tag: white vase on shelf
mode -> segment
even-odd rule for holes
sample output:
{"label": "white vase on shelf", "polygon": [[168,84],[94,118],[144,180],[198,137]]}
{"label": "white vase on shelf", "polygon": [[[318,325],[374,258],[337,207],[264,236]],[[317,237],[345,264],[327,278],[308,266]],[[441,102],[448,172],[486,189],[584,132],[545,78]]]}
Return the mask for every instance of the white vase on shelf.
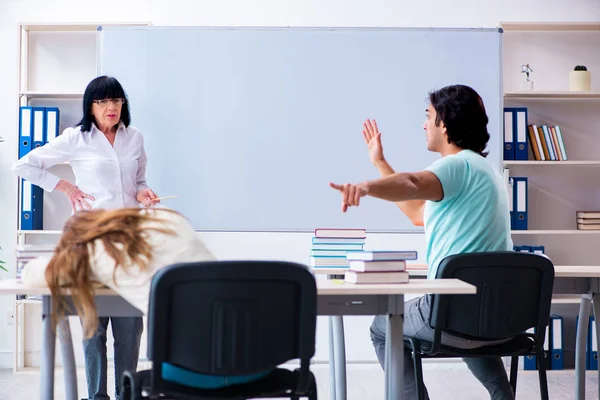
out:
{"label": "white vase on shelf", "polygon": [[569,72],[569,91],[578,92],[591,92],[591,72],[586,70],[575,70]]}

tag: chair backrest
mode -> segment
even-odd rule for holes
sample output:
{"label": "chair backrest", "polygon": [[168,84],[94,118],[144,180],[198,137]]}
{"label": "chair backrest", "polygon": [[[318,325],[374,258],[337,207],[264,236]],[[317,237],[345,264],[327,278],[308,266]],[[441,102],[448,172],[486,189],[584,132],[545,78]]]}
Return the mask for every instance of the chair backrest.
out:
{"label": "chair backrest", "polygon": [[471,284],[477,287],[477,295],[434,295],[430,324],[436,331],[436,338],[438,343],[441,330],[449,331],[460,336],[490,340],[510,337],[524,332],[533,327],[537,328],[536,337],[536,351],[542,346],[546,327],[549,321],[552,294],[554,279],[554,266],[546,256],[530,253],[506,251],[508,252],[487,252],[452,255],[443,259],[437,272],[436,278],[456,278]]}
{"label": "chair backrest", "polygon": [[153,382],[156,375],[160,376],[161,364],[165,362],[202,374],[227,376],[236,375],[247,375],[271,369],[289,360],[296,359],[307,361],[314,356],[315,348],[317,297],[316,283],[313,275],[307,266],[288,262],[260,261],[216,261],[184,263],[169,266],[159,271],[153,278],[150,296],[148,319],[148,358],[153,361]]}

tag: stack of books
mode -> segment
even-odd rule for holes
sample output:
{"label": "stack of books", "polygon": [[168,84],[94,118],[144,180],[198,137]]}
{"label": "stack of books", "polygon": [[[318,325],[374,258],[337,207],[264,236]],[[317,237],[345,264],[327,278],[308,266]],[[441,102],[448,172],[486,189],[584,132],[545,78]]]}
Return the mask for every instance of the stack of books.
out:
{"label": "stack of books", "polygon": [[406,270],[406,261],[417,259],[417,251],[363,251],[359,252],[348,253],[347,258],[349,261],[349,271],[346,271],[344,280],[350,283],[354,283],[358,284],[363,283],[367,284],[384,283],[407,283],[409,280],[409,274]]}
{"label": "stack of books", "polygon": [[528,125],[529,138],[529,142],[534,155],[534,159],[540,161],[567,161],[568,159],[560,126],[540,125],[540,126],[533,124]]}
{"label": "stack of books", "polygon": [[600,211],[579,211],[576,213],[577,221],[577,230],[600,230]]}
{"label": "stack of books", "polygon": [[315,230],[312,240],[312,245],[310,253],[310,265],[315,268],[336,268],[345,269],[349,268],[349,262],[346,256],[348,254],[363,251],[366,238],[366,229],[344,229],[320,228]]}

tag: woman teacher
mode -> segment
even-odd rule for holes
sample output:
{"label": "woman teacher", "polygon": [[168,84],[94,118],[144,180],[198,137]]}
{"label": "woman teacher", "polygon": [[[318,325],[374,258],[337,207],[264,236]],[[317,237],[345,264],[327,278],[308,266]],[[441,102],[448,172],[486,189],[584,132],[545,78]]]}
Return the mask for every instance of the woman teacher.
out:
{"label": "woman teacher", "polygon": [[[144,148],[142,133],[130,125],[131,118],[125,90],[114,77],[100,76],[90,82],[85,91],[83,101],[83,117],[77,126],[65,129],[63,133],[45,145],[32,150],[15,164],[13,170],[17,175],[49,192],[56,190],[65,193],[74,211],[85,209],[113,209],[143,205],[149,207],[159,202],[155,193],[147,186],[145,177],[147,160]],[[119,383],[123,370],[136,370],[143,324],[141,317],[99,318],[97,333],[90,339],[84,340],[85,365],[89,399],[109,399],[107,392],[107,373],[106,332],[110,318],[114,340],[115,385],[116,398],[119,399]],[[75,185],[61,179],[48,171],[51,166],[68,161],[74,171]]]}

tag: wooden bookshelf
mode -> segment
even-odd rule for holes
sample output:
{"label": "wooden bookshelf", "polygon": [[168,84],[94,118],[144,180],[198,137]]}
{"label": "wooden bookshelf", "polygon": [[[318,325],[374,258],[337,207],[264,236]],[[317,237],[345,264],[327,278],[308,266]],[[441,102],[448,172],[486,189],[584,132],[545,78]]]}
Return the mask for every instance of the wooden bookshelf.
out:
{"label": "wooden bookshelf", "polygon": [[[600,209],[600,197],[596,196],[600,183],[596,183],[600,165],[600,136],[595,133],[600,125],[600,87],[596,71],[600,71],[600,56],[595,47],[600,39],[600,22],[509,22],[498,24],[504,31],[503,46],[503,95],[504,107],[522,107],[527,109],[527,124],[560,126],[568,161],[540,161],[534,159],[529,142],[529,160],[504,160],[503,165],[509,172],[510,177],[528,177],[528,230],[511,230],[512,240],[516,246],[544,246],[545,252],[556,265],[572,266],[597,264],[600,257],[600,247],[595,245],[600,235],[600,230],[577,230],[576,211]],[[569,92],[569,71],[573,70],[575,65],[585,65],[592,74],[591,92]],[[532,69],[533,91],[524,91],[521,86],[524,77],[520,64],[529,64]]]}

